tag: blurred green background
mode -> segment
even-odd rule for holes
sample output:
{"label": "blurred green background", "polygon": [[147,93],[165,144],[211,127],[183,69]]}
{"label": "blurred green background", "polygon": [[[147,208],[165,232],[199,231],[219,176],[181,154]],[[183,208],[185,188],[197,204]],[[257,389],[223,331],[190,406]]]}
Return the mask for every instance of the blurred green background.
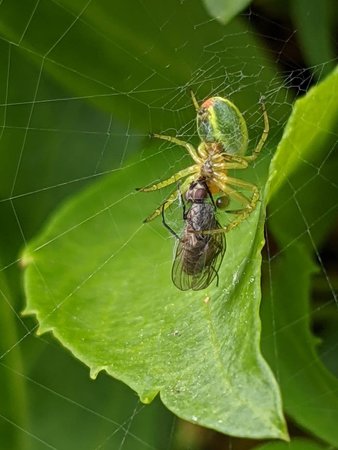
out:
{"label": "blurred green background", "polygon": [[[333,1],[274,1],[236,2],[233,10],[226,2],[186,0],[110,2],[106,0],[39,0],[5,0],[0,3],[0,95],[1,99],[0,196],[0,299],[0,449],[134,449],[193,450],[258,448],[258,442],[227,437],[178,420],[157,400],[145,407],[129,388],[101,373],[96,381],[89,380],[88,369],[76,360],[49,335],[35,336],[35,318],[20,317],[25,303],[19,257],[24,245],[40,231],[50,215],[62,201],[100,178],[143,158],[145,146],[157,153],[158,143],[149,144],[149,132],[159,132],[196,137],[193,107],[188,94],[192,88],[199,100],[215,94],[230,97],[243,111],[252,136],[257,137],[262,128],[257,103],[261,94],[265,95],[270,120],[269,153],[277,145],[295,100],[321,81],[336,65],[337,4]],[[266,298],[280,294],[270,290],[273,264],[279,264],[292,239],[310,247],[319,268],[316,276],[309,261],[306,292],[294,294],[304,297],[314,334],[321,343],[318,348],[321,360],[329,370],[337,374],[337,331],[334,299],[338,283],[337,186],[337,134],[331,133],[326,142],[327,155],[305,162],[273,202],[269,214],[268,245],[263,266]],[[333,439],[289,419],[290,436],[312,437],[325,449]],[[294,219],[301,222],[292,238],[278,231],[278,224],[283,218],[283,209],[294,208]],[[275,336],[277,328],[265,306],[263,310],[263,346]],[[326,198],[325,209],[313,210],[313,199],[320,206],[320,192]],[[298,441],[294,448],[311,448],[309,442]],[[275,358],[266,347],[266,356],[273,367]],[[315,216],[310,223],[303,219],[308,210]],[[295,271],[303,269],[294,266],[295,256],[286,262]],[[308,179],[315,181],[308,191],[302,189]],[[288,279],[282,269],[275,276]]]}

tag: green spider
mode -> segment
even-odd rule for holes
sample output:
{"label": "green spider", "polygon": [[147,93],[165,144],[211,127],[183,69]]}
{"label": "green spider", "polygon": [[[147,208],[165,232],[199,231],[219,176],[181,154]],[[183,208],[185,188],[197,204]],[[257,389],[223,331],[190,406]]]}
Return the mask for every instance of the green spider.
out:
{"label": "green spider", "polygon": [[[205,230],[204,233],[215,233],[226,232],[237,226],[250,215],[255,208],[259,199],[259,190],[256,185],[243,180],[228,176],[228,169],[246,169],[251,161],[257,158],[267,138],[269,130],[269,122],[264,103],[260,100],[262,106],[264,122],[264,129],[257,145],[251,155],[245,156],[248,144],[248,133],[246,123],[241,113],[235,105],[227,99],[220,97],[212,97],[208,99],[200,106],[191,91],[192,100],[197,113],[197,131],[201,142],[196,150],[192,144],[171,136],[156,134],[152,136],[183,147],[187,150],[193,160],[194,164],[155,184],[138,189],[143,192],[155,191],[185,179],[175,191],[169,195],[159,207],[143,221],[149,222],[161,214],[181,195],[186,193],[192,183],[201,180],[205,182],[211,194],[221,194],[215,205],[223,209],[232,198],[242,205],[240,209],[228,211],[236,214],[236,218],[229,225],[213,230]],[[243,195],[238,189],[251,192],[250,199]]]}

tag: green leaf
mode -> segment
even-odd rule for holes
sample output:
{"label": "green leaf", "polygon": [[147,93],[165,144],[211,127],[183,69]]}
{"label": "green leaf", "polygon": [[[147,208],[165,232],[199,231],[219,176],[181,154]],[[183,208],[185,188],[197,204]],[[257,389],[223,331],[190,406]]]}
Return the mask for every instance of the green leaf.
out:
{"label": "green leaf", "polygon": [[[154,195],[133,192],[135,186],[142,186],[161,173],[165,173],[165,159],[161,153],[129,165],[67,203],[51,220],[43,232],[24,252],[23,261],[27,266],[25,277],[27,300],[26,313],[37,315],[40,325],[39,332],[53,331],[56,337],[89,367],[93,378],[102,370],[123,381],[137,391],[143,402],[150,402],[159,392],[165,405],[180,417],[223,432],[238,436],[286,438],[278,387],[259,351],[260,252],[263,244],[264,208],[258,208],[248,221],[229,235],[227,253],[220,272],[220,287],[212,286],[201,292],[181,292],[174,287],[170,279],[171,259],[173,242],[160,222],[142,226],[142,220],[154,206]],[[178,157],[173,151],[172,158]]]}
{"label": "green leaf", "polygon": [[302,98],[296,101],[290,118],[285,128],[283,135],[271,164],[270,177],[267,187],[269,191],[268,196],[269,200],[276,193],[298,167],[302,165],[305,161],[311,164],[313,159],[317,160],[321,158],[322,152],[328,149],[325,144],[331,133],[336,133],[338,110],[338,97],[336,94],[338,83],[338,66],[325,80],[314,87]]}
{"label": "green leaf", "polygon": [[306,245],[311,252],[322,245],[330,231],[335,229],[338,212],[338,187],[336,183],[338,170],[338,152],[333,151],[336,143],[327,142],[324,147],[318,149],[320,155],[324,150],[327,154],[331,153],[331,157],[325,158],[317,164],[304,164],[297,169],[272,199],[269,210],[269,228],[278,242],[280,249],[295,241]]}
{"label": "green leaf", "polygon": [[303,439],[297,438],[288,443],[280,442],[271,442],[254,448],[254,450],[325,450],[325,449],[329,450],[328,448],[308,439]]}
{"label": "green leaf", "polygon": [[22,371],[22,363],[20,350],[17,346],[18,338],[16,327],[17,320],[21,320],[15,310],[12,294],[9,288],[4,272],[0,270],[0,327],[1,331],[0,348],[0,381],[1,389],[0,412],[0,426],[1,444],[3,448],[16,448],[25,449],[27,443],[26,436],[19,431],[20,427],[27,427],[27,409],[25,384],[22,378],[13,376],[12,370]]}
{"label": "green leaf", "polygon": [[[271,192],[272,197],[269,224],[279,249],[270,262],[271,279],[270,279],[271,291],[266,293],[262,311],[263,333],[262,346],[264,354],[272,367],[281,387],[285,410],[300,425],[331,444],[338,445],[337,421],[338,401],[332,393],[338,390],[338,380],[326,369],[316,353],[316,341],[310,331],[310,280],[315,270],[311,255],[314,251],[318,252],[318,247],[334,224],[337,216],[337,191],[336,178],[338,163],[334,150],[336,145],[337,103],[335,94],[338,78],[337,68],[327,79],[310,90],[308,94],[296,102],[293,113],[287,125],[282,139],[271,164]],[[328,277],[326,282],[330,285]]]}
{"label": "green leaf", "polygon": [[310,284],[311,277],[316,269],[307,250],[299,244],[288,245],[275,263],[271,263],[271,292],[266,292],[262,304],[262,349],[279,382],[286,411],[297,423],[325,441],[338,447],[338,431],[336,425],[338,421],[338,399],[335,394],[338,390],[338,380],[327,370],[319,359],[316,350],[316,341],[310,331],[310,310],[309,306]]}
{"label": "green leaf", "polygon": [[332,39],[331,29],[334,30],[336,23],[336,5],[330,0],[323,0],[319,2],[315,0],[295,0],[290,3],[291,14],[293,17],[293,21],[297,30],[297,38],[308,66],[310,66],[316,76],[320,78],[334,68],[335,54],[334,42]]}
{"label": "green leaf", "polygon": [[206,8],[210,15],[216,19],[222,24],[226,24],[229,22],[244,9],[251,3],[251,0],[228,0],[226,3],[222,0],[203,0]]}

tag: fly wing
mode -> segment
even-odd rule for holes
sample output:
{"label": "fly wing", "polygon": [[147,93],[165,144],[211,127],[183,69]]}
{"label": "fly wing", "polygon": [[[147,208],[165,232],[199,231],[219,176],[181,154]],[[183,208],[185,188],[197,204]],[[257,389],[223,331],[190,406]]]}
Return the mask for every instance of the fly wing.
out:
{"label": "fly wing", "polygon": [[[194,276],[191,288],[196,291],[201,290],[206,288],[210,285],[217,275],[225,253],[226,247],[226,241],[225,234],[222,232],[211,235],[211,238],[208,244],[210,248],[209,255],[205,257],[202,271]],[[221,228],[217,222],[218,227],[216,228]]]}
{"label": "fly wing", "polygon": [[175,286],[179,289],[183,291],[191,289],[193,284],[193,276],[186,272],[185,265],[186,252],[184,244],[182,241],[178,241],[177,244],[175,255],[172,268],[172,280]]}
{"label": "fly wing", "polygon": [[[207,288],[217,275],[218,271],[226,250],[226,241],[224,233],[220,233],[212,234],[206,243],[197,247],[187,248],[184,241],[178,241],[175,254],[172,270],[172,278],[173,282],[177,288],[184,291],[191,289],[196,291]],[[214,225],[213,229],[221,228],[218,222],[214,221]]]}

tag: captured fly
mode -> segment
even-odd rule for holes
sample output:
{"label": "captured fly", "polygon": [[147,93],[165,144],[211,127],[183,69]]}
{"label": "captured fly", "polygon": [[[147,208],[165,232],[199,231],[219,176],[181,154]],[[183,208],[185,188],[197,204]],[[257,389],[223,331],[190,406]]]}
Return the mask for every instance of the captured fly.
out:
{"label": "captured fly", "polygon": [[[207,234],[201,233],[206,231],[221,230],[222,228],[215,217],[215,205],[209,190],[204,180],[200,179],[191,183],[185,194],[185,199],[190,205],[186,212],[186,206],[183,200],[183,218],[185,222],[185,226],[180,238],[166,223],[164,216],[164,208],[162,212],[163,223],[166,227],[177,239],[177,243],[174,260],[172,268],[172,280],[177,288],[184,291],[191,289],[195,291],[207,288],[216,277],[218,283],[218,271],[225,253],[226,247],[226,241],[224,232],[219,232]],[[212,203],[206,201],[209,195]]]}

